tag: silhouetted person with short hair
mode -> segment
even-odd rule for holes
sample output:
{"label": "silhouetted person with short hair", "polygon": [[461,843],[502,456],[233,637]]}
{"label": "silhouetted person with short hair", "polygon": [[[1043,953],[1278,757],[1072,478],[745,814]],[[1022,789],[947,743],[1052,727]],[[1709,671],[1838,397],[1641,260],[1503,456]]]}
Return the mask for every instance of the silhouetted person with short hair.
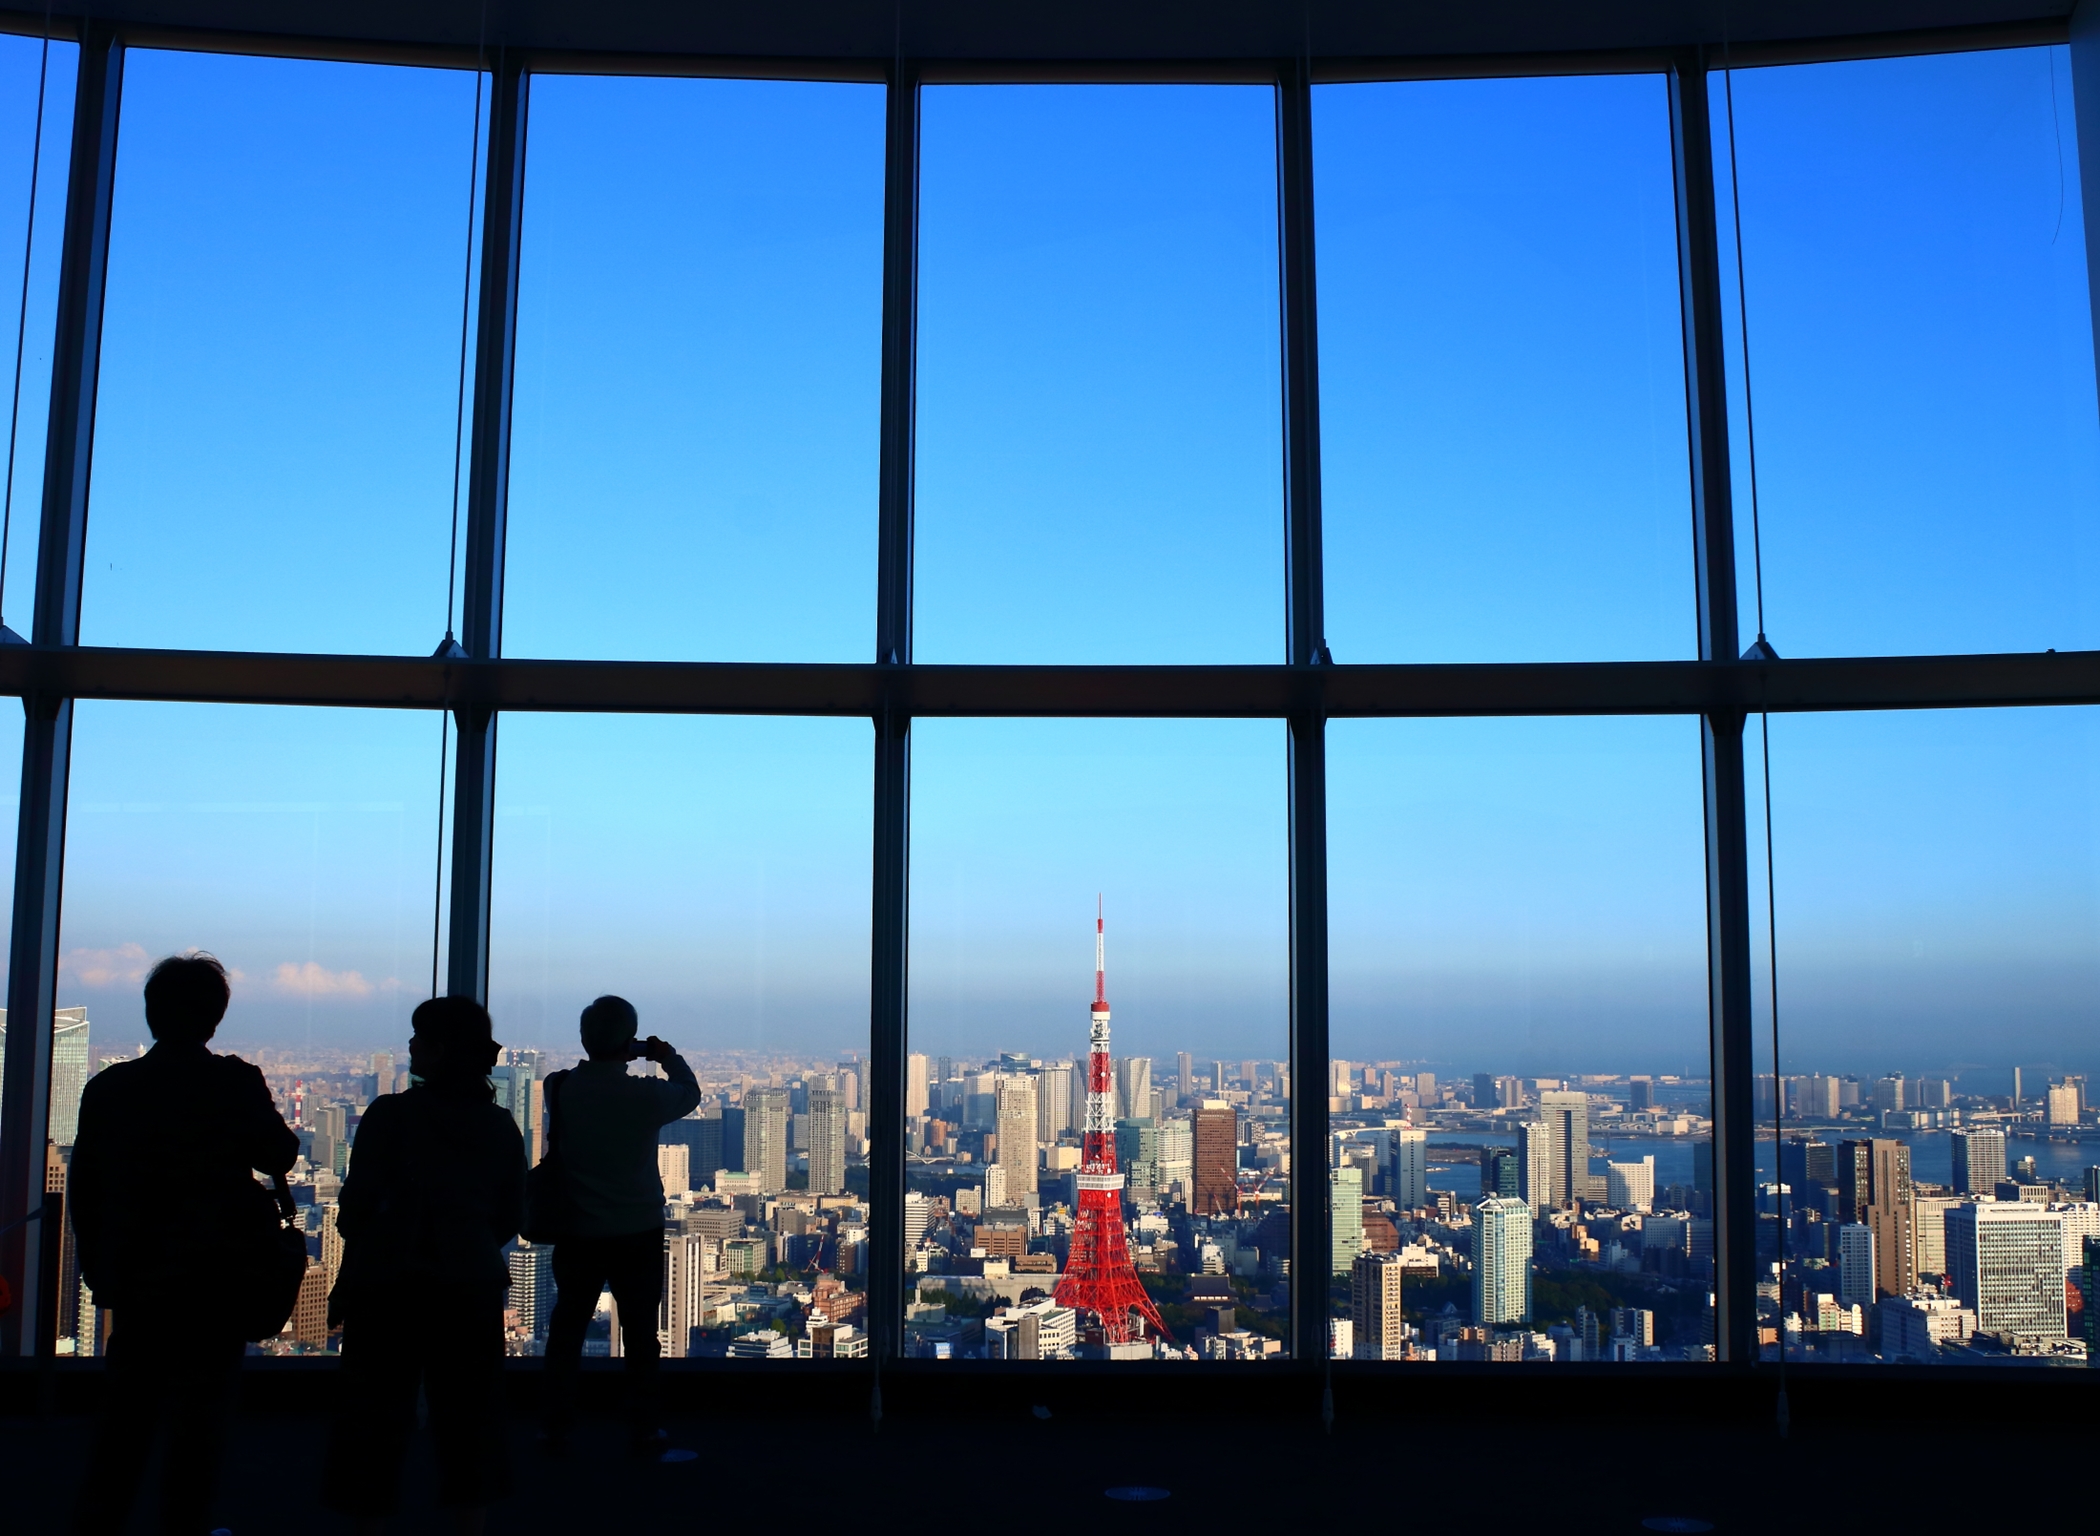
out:
{"label": "silhouetted person with short hair", "polygon": [[[672,1047],[653,1036],[637,1044],[638,1018],[632,1003],[607,995],[592,1002],[581,1015],[580,1034],[588,1059],[575,1069],[550,1075],[545,1090],[551,1130],[575,1210],[570,1229],[555,1241],[552,1263],[557,1298],[545,1351],[549,1393],[547,1436],[553,1450],[563,1449],[573,1420],[575,1393],[585,1335],[602,1291],[611,1288],[622,1328],[631,1444],[637,1456],[662,1452],[667,1438],[655,1421],[654,1381],[661,1349],[656,1328],[663,1279],[664,1197],[656,1150],[659,1129],[696,1109],[702,1093],[691,1069]],[[628,1074],[627,1063],[644,1058],[662,1067],[668,1080]]]}
{"label": "silhouetted person with short hair", "polygon": [[343,1325],[338,1414],[323,1481],[323,1502],[352,1516],[360,1531],[377,1531],[398,1508],[400,1477],[421,1388],[427,1403],[439,1478],[439,1499],[461,1532],[481,1532],[487,1507],[508,1484],[501,1415],[504,1305],[510,1277],[503,1251],[522,1221],[525,1164],[522,1139],[513,1117],[496,1104],[488,1074],[500,1053],[486,1009],[468,997],[439,997],[420,1004],[413,1013],[409,1091],[375,1099],[361,1121],[337,1210],[344,1258],[330,1311]]}
{"label": "silhouetted person with short hair", "polygon": [[238,1250],[256,1200],[255,1170],[275,1176],[291,1169],[300,1150],[258,1067],[207,1048],[230,1002],[225,968],[209,954],[193,953],[159,961],[144,984],[144,1010],[155,1045],[140,1058],[112,1063],[85,1084],[68,1182],[67,1213],[73,1223],[82,1278],[112,1317],[103,1411],[79,1500],[76,1530],[101,1536],[126,1528],[159,1421],[168,1424],[160,1492],[160,1529],[169,1536],[199,1536],[213,1527],[209,1514],[245,1341],[228,1297],[234,1285],[228,1255]]}

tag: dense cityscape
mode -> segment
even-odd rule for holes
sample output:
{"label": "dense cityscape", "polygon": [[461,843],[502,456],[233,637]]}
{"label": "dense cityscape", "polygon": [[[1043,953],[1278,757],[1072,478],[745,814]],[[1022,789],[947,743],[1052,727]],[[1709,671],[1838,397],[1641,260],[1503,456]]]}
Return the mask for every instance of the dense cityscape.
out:
{"label": "dense cityscape", "polygon": [[[1335,1217],[1328,1285],[1331,1348],[1337,1359],[1567,1362],[1711,1359],[1714,1211],[1706,1082],[1673,1075],[1441,1078],[1410,1063],[1331,1063],[1327,1173]],[[1126,1257],[1158,1321],[1104,1334],[1101,1314],[1061,1304],[1087,1172],[1088,1062],[1008,1053],[907,1057],[906,1354],[918,1359],[1282,1359],[1291,1299],[1289,1069],[1275,1060],[1115,1057],[1103,1070]],[[1759,1325],[1762,1350],[1800,1360],[2085,1363],[2100,1252],[2100,1128],[2077,1075],[2020,1087],[2008,1095],[1965,1094],[1954,1079],[1804,1075],[1757,1083],[1760,1125],[1784,1108],[1775,1168],[1770,1131],[1759,1144]],[[860,1358],[868,1352],[867,1117],[863,1060],[699,1054],[703,1107],[661,1132],[666,1284],[656,1331],[669,1357]],[[363,1110],[379,1095],[408,1087],[405,1053],[254,1052],[302,1146],[293,1186],[309,1238],[309,1278],[285,1334],[253,1349],[286,1354],[332,1351],[325,1299],[343,1252],[333,1219]],[[47,1188],[62,1195],[82,1086],[95,1069],[132,1052],[92,1048],[85,1009],[58,1014]],[[539,1353],[552,1312],[551,1250],[519,1241],[510,1250],[509,1350]],[[543,1079],[574,1058],[513,1049],[491,1076],[535,1160],[544,1149]],[[78,1279],[69,1237],[61,1256],[59,1352],[96,1355],[109,1323]],[[608,1295],[585,1348],[616,1355],[620,1330]]]}

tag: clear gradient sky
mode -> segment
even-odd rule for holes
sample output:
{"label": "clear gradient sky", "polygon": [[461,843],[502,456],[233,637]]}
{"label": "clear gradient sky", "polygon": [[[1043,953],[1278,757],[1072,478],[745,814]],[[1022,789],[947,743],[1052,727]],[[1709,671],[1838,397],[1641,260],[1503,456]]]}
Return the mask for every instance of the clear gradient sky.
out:
{"label": "clear gradient sky", "polygon": [[[135,51],[125,84],[84,611],[89,643],[421,653],[444,632],[476,82],[456,72]],[[1666,100],[1654,76],[1323,86],[1315,103],[1329,640],[1339,661],[1673,658],[1694,653],[1692,576]],[[873,652],[883,104],[875,86],[549,77],[532,90],[505,649],[518,656],[861,660]],[[1274,104],[1258,87],[929,87],[924,104],[916,651],[922,661],[1263,661],[1283,656]],[[2100,647],[2100,441],[2067,61],[2057,49],[1740,72],[1734,96],[1759,471],[1754,547],[1740,348],[1733,339],[1744,614],[1786,655]],[[1334,1051],[1452,1071],[1704,1070],[1705,970],[1698,733],[1692,720],[1336,722],[1331,733]],[[1280,722],[931,722],[915,728],[912,1048],[948,1055],[1081,1049],[1094,893],[1106,894],[1118,1049],[1280,1058],[1286,1050],[1285,743]],[[509,717],[501,725],[492,1003],[510,1043],[561,1046],[590,995],[618,989],[688,1047],[841,1053],[866,1049],[871,731],[865,722]],[[2094,715],[2082,710],[1778,719],[1771,730],[1783,1049],[1788,1070],[2100,1069],[2100,864]],[[392,1046],[429,981],[438,812],[438,722],[407,713],[83,705],[72,782],[60,1002],[88,1004],[103,1041],[134,1037],[141,965],[176,946],[210,946],[241,972],[229,1041]],[[54,48],[44,172],[5,617],[25,630],[72,52]],[[0,37],[0,271],[22,250],[37,44]]]}

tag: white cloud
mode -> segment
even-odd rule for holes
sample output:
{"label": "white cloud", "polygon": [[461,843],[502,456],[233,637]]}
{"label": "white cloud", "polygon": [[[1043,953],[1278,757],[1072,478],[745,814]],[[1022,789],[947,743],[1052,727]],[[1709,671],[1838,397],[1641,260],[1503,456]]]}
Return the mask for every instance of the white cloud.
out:
{"label": "white cloud", "polygon": [[151,969],[154,959],[141,945],[134,942],[107,949],[76,948],[62,954],[60,968],[82,986],[97,989],[120,984],[139,985]]}
{"label": "white cloud", "polygon": [[300,964],[285,962],[277,966],[272,982],[272,989],[281,994],[317,999],[364,998],[374,991],[374,986],[355,970],[331,971],[311,961]]}

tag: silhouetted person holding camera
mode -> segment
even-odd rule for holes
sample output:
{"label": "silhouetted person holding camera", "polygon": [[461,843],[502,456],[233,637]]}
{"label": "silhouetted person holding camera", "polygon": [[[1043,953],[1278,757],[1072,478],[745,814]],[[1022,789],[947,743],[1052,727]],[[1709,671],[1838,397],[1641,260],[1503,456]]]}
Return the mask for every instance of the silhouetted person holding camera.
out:
{"label": "silhouetted person holding camera", "polygon": [[68,1184],[68,1203],[83,1280],[113,1316],[101,1419],[79,1501],[76,1529],[86,1536],[120,1532],[128,1524],[158,1423],[168,1425],[160,1493],[160,1529],[169,1536],[201,1536],[213,1527],[209,1514],[245,1340],[231,1298],[239,1280],[234,1268],[259,1198],[255,1172],[283,1175],[296,1161],[300,1149],[257,1066],[207,1048],[231,1000],[227,973],[213,956],[195,953],[160,960],[144,984],[144,1011],[155,1045],[138,1059],[113,1063],[85,1084]]}
{"label": "silhouetted person holding camera", "polygon": [[324,1502],[352,1516],[361,1532],[376,1532],[398,1506],[400,1475],[422,1388],[438,1464],[440,1504],[452,1510],[460,1532],[480,1533],[487,1507],[508,1481],[501,1420],[504,1306],[509,1280],[504,1248],[522,1224],[525,1165],[522,1138],[510,1113],[496,1105],[488,1075],[500,1052],[486,1010],[470,998],[440,996],[416,1007],[410,1049],[411,1088],[376,1099],[361,1120],[337,1212],[344,1264],[331,1301],[331,1320],[342,1320],[340,1403],[323,1483]]}
{"label": "silhouetted person holding camera", "polygon": [[[588,1058],[581,1066],[548,1077],[545,1089],[552,1146],[557,1147],[571,1206],[566,1228],[555,1241],[552,1265],[557,1297],[546,1348],[549,1395],[547,1437],[551,1450],[563,1450],[573,1420],[575,1393],[585,1334],[602,1292],[610,1287],[622,1329],[632,1449],[641,1457],[661,1453],[668,1439],[655,1422],[654,1380],[660,1353],[656,1325],[662,1287],[664,1194],[656,1154],[658,1130],[696,1109],[702,1094],[690,1066],[667,1044],[654,1036],[637,1043],[638,1021],[634,1007],[624,999],[606,995],[583,1010],[579,1034]],[[662,1067],[667,1078],[629,1075],[627,1063],[643,1058]]]}

